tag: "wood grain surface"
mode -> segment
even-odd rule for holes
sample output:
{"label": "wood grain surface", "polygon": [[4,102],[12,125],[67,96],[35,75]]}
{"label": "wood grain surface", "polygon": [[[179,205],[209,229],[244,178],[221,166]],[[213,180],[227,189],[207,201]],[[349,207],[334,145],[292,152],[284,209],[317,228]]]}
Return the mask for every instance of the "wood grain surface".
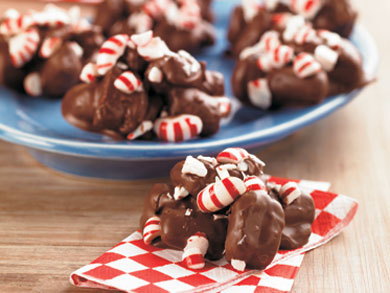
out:
{"label": "wood grain surface", "polygon": [[[354,101],[333,115],[285,139],[266,148],[258,154],[267,164],[266,173],[285,177],[332,181],[332,190],[354,197],[359,201],[360,207],[353,223],[339,236],[326,245],[307,253],[294,285],[293,292],[390,292],[390,235],[390,85],[390,54],[389,23],[390,0],[355,0],[360,12],[360,21],[370,30],[377,42],[381,57],[381,62],[378,81],[369,87]],[[152,184],[166,179],[129,182],[114,182],[82,179],[56,173],[36,163],[24,148],[0,141],[0,292],[99,292],[95,290],[74,288],[68,281],[69,273],[88,263],[136,229],[144,197]],[[0,13],[7,8],[14,7],[22,9],[42,6],[39,1],[0,1]]]}

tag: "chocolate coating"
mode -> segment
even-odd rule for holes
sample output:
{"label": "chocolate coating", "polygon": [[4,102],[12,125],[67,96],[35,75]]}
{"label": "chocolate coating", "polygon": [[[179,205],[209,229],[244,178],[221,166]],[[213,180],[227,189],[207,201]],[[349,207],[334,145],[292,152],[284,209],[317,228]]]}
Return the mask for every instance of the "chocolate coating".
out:
{"label": "chocolate coating", "polygon": [[0,36],[0,85],[8,86],[8,87],[19,90],[23,86],[23,81],[26,75],[26,70],[22,68],[20,69],[14,67],[11,61],[11,58],[8,51],[8,45],[6,41]]}
{"label": "chocolate coating", "polygon": [[142,121],[148,109],[148,97],[144,91],[136,91],[129,95],[123,93],[115,88],[113,84],[115,79],[124,71],[115,66],[112,70],[107,73],[103,80],[87,84],[81,84],[74,87],[68,91],[63,100],[62,105],[62,114],[67,121],[77,127],[90,131],[101,132],[115,138],[122,138],[135,129]]}
{"label": "chocolate coating", "polygon": [[268,196],[253,191],[249,191],[242,195],[232,206],[228,221],[229,221],[225,245],[226,260],[231,261],[232,259],[245,261],[247,268],[263,269],[271,263],[278,250],[285,222],[283,209],[279,202]]}
{"label": "chocolate coating", "polygon": [[65,92],[79,81],[79,76],[82,66],[80,58],[76,54],[69,43],[66,43],[49,58],[46,61],[43,65],[40,71],[42,89],[45,94],[54,97],[58,96],[62,96]]}
{"label": "chocolate coating", "polygon": [[200,177],[196,175],[192,174],[186,174],[182,173],[182,169],[185,161],[180,161],[174,166],[170,172],[170,177],[171,181],[174,186],[183,186],[191,195],[195,196],[204,188],[209,184],[215,182],[215,178],[217,175],[215,168],[212,164],[206,161],[202,161],[206,167],[208,171],[206,177]]}
{"label": "chocolate coating", "polygon": [[304,245],[307,243],[311,234],[311,226],[314,220],[315,213],[315,209],[313,200],[310,195],[303,194],[291,203],[291,204],[284,207],[285,219],[285,226],[282,232],[282,237],[280,245],[280,249],[290,250],[295,249]]}
{"label": "chocolate coating", "polygon": [[201,232],[205,233],[209,242],[209,246],[206,255],[207,259],[215,260],[220,259],[223,255],[226,234],[227,226],[227,218],[222,217],[218,218],[214,218],[213,214],[209,213],[203,213],[198,210],[195,199],[192,197],[188,197],[183,200],[177,201],[171,205],[164,207],[160,215],[161,225],[161,236],[162,242],[170,247],[177,249],[182,249],[185,247],[187,239],[196,233]]}

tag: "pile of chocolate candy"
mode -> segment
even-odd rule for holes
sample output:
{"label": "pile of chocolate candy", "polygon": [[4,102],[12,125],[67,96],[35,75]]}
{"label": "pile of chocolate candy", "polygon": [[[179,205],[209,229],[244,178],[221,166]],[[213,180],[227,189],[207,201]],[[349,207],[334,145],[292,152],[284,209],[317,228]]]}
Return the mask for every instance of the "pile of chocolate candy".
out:
{"label": "pile of chocolate candy", "polygon": [[[346,93],[363,86],[367,83],[362,67],[362,61],[359,53],[352,43],[338,34],[324,28],[334,29],[346,35],[350,34],[356,15],[350,8],[347,1],[337,1],[338,5],[332,5],[334,1],[304,0],[289,1],[266,1],[266,7],[257,6],[255,1],[243,1],[243,5],[236,8],[232,17],[228,37],[231,42],[233,54],[237,56],[238,60],[232,75],[232,85],[235,96],[245,103],[263,109],[280,106],[297,106],[317,104],[328,96],[342,93]],[[333,15],[340,15],[340,23],[332,23]],[[294,16],[291,12],[299,13]]]}
{"label": "pile of chocolate candy", "polygon": [[62,95],[72,86],[78,83],[81,68],[94,54],[103,42],[104,38],[99,27],[93,26],[85,19],[80,17],[80,11],[78,7],[74,7],[67,11],[50,4],[41,11],[32,11],[22,14],[13,9],[6,10],[0,22],[0,84],[19,90],[24,89],[26,93],[32,96],[44,95],[57,97]]}
{"label": "pile of chocolate candy", "polygon": [[225,256],[235,269],[242,271],[246,268],[263,269],[270,264],[279,249],[295,249],[307,243],[311,233],[311,225],[314,219],[315,210],[312,198],[301,191],[296,182],[288,182],[282,185],[269,183],[263,173],[264,162],[241,148],[228,148],[218,154],[217,158],[201,156],[195,158],[190,156],[175,165],[170,173],[171,184],[155,184],[146,199],[140,225],[144,241],[147,244],[183,250],[183,261],[190,269],[202,269],[205,264],[204,257],[211,260],[217,260]]}
{"label": "pile of chocolate candy", "polygon": [[215,37],[214,29],[211,23],[213,17],[210,8],[211,0],[105,0],[98,6],[95,18],[95,24],[102,27],[107,36],[111,36],[117,34],[127,34],[142,33],[152,29],[155,35],[161,37],[167,44],[170,49],[176,52],[181,49],[190,52],[213,44]]}
{"label": "pile of chocolate candy", "polygon": [[176,53],[170,50],[161,38],[153,36],[152,30],[144,33],[129,35],[121,34],[110,37],[101,47],[94,62],[88,63],[83,69],[80,76],[83,83],[70,89],[65,96],[62,103],[62,109],[63,115],[68,122],[83,129],[102,133],[118,139],[126,138],[132,140],[141,137],[152,138],[154,135],[163,140],[173,142],[186,140],[199,136],[208,136],[214,134],[218,131],[221,118],[227,116],[230,111],[230,103],[228,98],[223,96],[224,92],[224,82],[223,77],[220,73],[206,70],[206,64],[197,60],[184,50],[180,50]]}

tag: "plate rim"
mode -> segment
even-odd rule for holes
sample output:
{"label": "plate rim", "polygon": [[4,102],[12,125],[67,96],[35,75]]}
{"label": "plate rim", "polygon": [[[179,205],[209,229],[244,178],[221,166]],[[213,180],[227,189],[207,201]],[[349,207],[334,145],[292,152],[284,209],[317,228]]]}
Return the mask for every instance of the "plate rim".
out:
{"label": "plate rim", "polygon": [[[183,143],[170,143],[160,142],[157,144],[146,145],[138,144],[112,144],[101,142],[97,143],[93,142],[82,142],[69,139],[61,139],[38,135],[19,130],[0,122],[0,138],[6,141],[27,147],[60,154],[84,157],[91,157],[101,159],[142,160],[165,159],[179,158],[190,153],[195,155],[205,153],[215,153],[224,148],[234,146],[240,146],[244,145],[248,148],[255,147],[271,143],[313,123],[324,118],[351,101],[355,97],[365,88],[355,90],[347,94],[343,94],[327,98],[322,105],[315,105],[313,110],[291,120],[286,121],[278,125],[257,131],[255,131],[238,136],[208,141],[203,140],[187,141]],[[368,57],[364,62],[364,68],[367,78],[372,79],[375,77],[379,63],[379,57],[377,48],[374,39],[364,26],[359,23],[355,24],[354,32],[359,38],[363,45],[358,47],[359,51],[364,51]]]}

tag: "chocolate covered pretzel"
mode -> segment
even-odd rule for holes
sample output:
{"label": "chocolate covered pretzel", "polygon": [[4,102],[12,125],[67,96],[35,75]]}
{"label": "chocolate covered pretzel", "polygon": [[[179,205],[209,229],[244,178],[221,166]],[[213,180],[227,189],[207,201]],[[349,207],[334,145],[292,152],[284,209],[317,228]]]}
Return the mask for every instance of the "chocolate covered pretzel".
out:
{"label": "chocolate covered pretzel", "polygon": [[273,106],[298,106],[315,104],[321,102],[326,96],[342,93],[346,93],[363,86],[367,83],[362,67],[362,61],[359,53],[349,40],[341,38],[338,34],[324,30],[316,30],[300,16],[289,17],[284,25],[275,30],[264,32],[256,44],[242,50],[232,76],[232,85],[235,96],[245,103],[265,110]]}
{"label": "chocolate covered pretzel", "polygon": [[0,83],[18,90],[22,90],[29,95],[34,96],[46,95],[52,97],[62,96],[67,90],[79,81],[79,76],[82,66],[93,57],[97,50],[104,40],[99,28],[90,24],[87,20],[80,17],[79,7],[73,7],[67,11],[52,5],[48,5],[41,11],[31,11],[23,14],[11,9],[5,12],[0,23],[0,57],[3,61],[0,65]]}
{"label": "chocolate covered pretzel", "polygon": [[95,24],[101,26],[107,36],[119,34],[135,34],[142,33],[149,30],[153,30],[156,36],[158,36],[167,43],[168,47],[173,51],[185,50],[190,52],[214,44],[214,30],[210,22],[212,18],[212,14],[210,8],[211,0],[131,0],[127,1],[123,0],[107,0],[98,5],[95,20]]}
{"label": "chocolate covered pretzel", "polygon": [[62,105],[62,114],[68,122],[80,128],[90,131],[99,132],[115,138],[132,140],[143,137],[150,138],[156,137],[162,140],[172,142],[184,141],[200,136],[207,136],[215,134],[219,129],[221,119],[230,113],[230,103],[228,98],[223,96],[224,92],[223,77],[220,73],[206,70],[206,64],[198,61],[190,54],[182,50],[176,53],[170,50],[164,41],[158,37],[154,37],[152,31],[132,35],[120,34],[111,37],[103,43],[96,57],[96,62],[91,62],[85,65],[80,74],[80,78],[84,83],[76,86],[69,90],[65,96]]}
{"label": "chocolate covered pretzel", "polygon": [[205,265],[205,259],[217,260],[225,254],[226,258],[236,270],[242,271],[247,268],[264,269],[270,264],[279,249],[294,249],[306,244],[311,234],[311,227],[314,217],[314,206],[312,198],[300,190],[299,186],[290,181],[281,186],[267,181],[263,174],[264,163],[260,159],[241,148],[226,148],[215,157],[201,156],[196,157],[189,156],[183,161],[177,163],[170,172],[170,184],[155,184],[146,198],[140,222],[140,227],[146,244],[183,250],[183,264],[192,269],[202,269]]}

